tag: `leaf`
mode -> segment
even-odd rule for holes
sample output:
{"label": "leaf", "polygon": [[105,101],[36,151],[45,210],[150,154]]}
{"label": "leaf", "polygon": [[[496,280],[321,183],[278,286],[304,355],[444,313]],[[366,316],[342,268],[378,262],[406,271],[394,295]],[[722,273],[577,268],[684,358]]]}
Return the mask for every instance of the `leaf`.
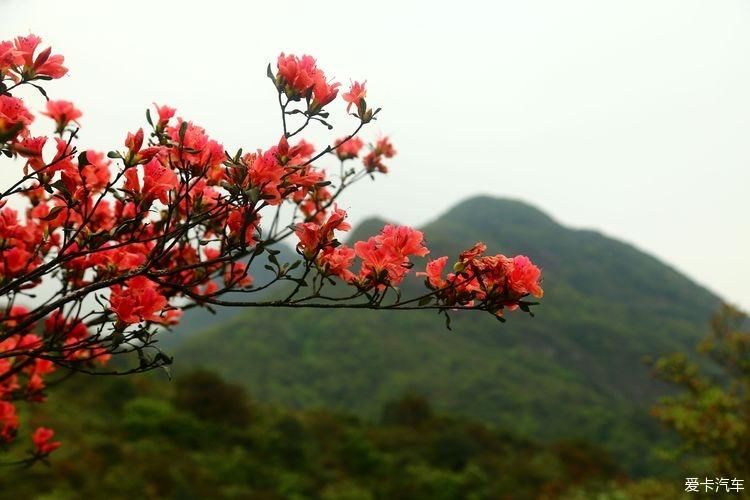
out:
{"label": "leaf", "polygon": [[423,297],[418,301],[418,305],[420,306],[424,306],[431,303],[433,298],[432,294],[427,296]]}
{"label": "leaf", "polygon": [[153,125],[154,127],[149,108],[146,111],[146,117],[147,121],[153,128]]}
{"label": "leaf", "polygon": [[180,126],[179,135],[180,143],[183,144],[186,131],[188,126],[188,122],[183,121]]}
{"label": "leaf", "polygon": [[447,311],[445,309],[444,311],[445,318],[445,322],[446,328],[450,331],[452,331],[451,324],[451,318]]}
{"label": "leaf", "polygon": [[70,197],[70,193],[62,180],[58,180],[51,184],[50,183],[50,187],[55,188],[67,198],[69,199]]}
{"label": "leaf", "polygon": [[65,207],[61,206],[56,206],[51,209],[47,215],[43,217],[40,217],[40,220],[49,221],[50,221],[56,218],[57,216]]}
{"label": "leaf", "polygon": [[78,155],[78,158],[79,170],[86,166],[90,164],[90,163],[87,157],[87,153],[88,152],[84,151]]}

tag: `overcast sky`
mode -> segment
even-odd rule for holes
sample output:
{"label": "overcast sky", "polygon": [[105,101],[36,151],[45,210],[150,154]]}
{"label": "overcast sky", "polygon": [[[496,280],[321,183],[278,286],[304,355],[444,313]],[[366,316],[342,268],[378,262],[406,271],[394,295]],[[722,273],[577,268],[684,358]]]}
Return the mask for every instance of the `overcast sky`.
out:
{"label": "overcast sky", "polygon": [[[709,1],[528,1],[424,3],[421,7],[404,2],[254,2],[190,1],[57,2],[0,0],[1,38],[34,32],[66,57],[70,75],[48,86],[52,97],[73,100],[83,111],[82,144],[106,151],[120,146],[126,132],[142,125],[144,108],[154,101],[178,107],[180,115],[200,123],[229,149],[268,147],[281,135],[273,91],[264,68],[281,51],[312,54],[326,72],[346,84],[350,78],[368,80],[368,103],[385,108],[370,134],[389,133],[399,152],[389,176],[353,189],[344,204],[355,222],[372,214],[415,226],[429,221],[462,199],[478,194],[515,197],[536,205],[566,225],[599,230],[649,251],[729,300],[750,309],[750,227],[748,205],[750,188],[750,3],[741,0]],[[6,184],[17,172],[5,167],[0,178]]]}

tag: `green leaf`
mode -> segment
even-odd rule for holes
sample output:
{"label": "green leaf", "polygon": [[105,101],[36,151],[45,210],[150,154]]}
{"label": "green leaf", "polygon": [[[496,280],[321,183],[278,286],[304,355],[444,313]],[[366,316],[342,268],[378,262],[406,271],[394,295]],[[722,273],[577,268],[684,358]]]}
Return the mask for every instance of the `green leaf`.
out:
{"label": "green leaf", "polygon": [[418,302],[419,307],[420,306],[424,306],[431,303],[433,299],[433,296],[431,295],[421,298]]}

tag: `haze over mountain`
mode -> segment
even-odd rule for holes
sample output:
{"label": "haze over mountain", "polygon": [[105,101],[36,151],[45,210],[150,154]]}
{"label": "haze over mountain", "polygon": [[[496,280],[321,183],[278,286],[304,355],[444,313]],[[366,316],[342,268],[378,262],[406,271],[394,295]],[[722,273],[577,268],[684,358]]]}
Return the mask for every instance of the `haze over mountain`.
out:
{"label": "haze over mountain", "polygon": [[[535,208],[515,200],[477,197],[459,204],[423,228],[433,257],[456,254],[475,241],[484,241],[491,252],[528,255],[543,268],[545,296],[533,319],[519,312],[507,314],[508,322],[502,325],[489,316],[476,313],[454,314],[453,331],[446,330],[442,318],[430,312],[327,311],[293,310],[239,310],[208,317],[206,312],[196,313],[174,335],[176,368],[198,365],[208,367],[246,386],[255,398],[296,407],[326,406],[375,416],[385,401],[407,392],[425,395],[442,411],[469,416],[533,438],[554,439],[582,437],[607,448],[634,473],[655,470],[654,444],[665,438],[646,411],[664,389],[651,378],[643,357],[690,349],[705,331],[705,325],[720,299],[664,263],[624,243],[591,231],[566,228]],[[352,233],[353,240],[375,233],[384,221],[368,220]],[[214,324],[202,332],[195,329],[210,322]]]}

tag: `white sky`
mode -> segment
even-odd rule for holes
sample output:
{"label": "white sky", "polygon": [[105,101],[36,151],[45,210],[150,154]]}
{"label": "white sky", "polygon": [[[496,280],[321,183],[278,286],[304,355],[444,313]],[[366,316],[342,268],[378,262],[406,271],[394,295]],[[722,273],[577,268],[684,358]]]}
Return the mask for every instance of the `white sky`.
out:
{"label": "white sky", "polygon": [[[735,303],[750,309],[750,223],[748,217],[750,146],[750,3],[739,0],[528,1],[424,3],[422,7],[402,2],[316,2],[134,1],[121,2],[0,0],[1,40],[34,31],[65,56],[71,75],[47,86],[52,97],[73,100],[83,111],[82,145],[104,150],[120,147],[126,131],[142,126],[144,108],[154,101],[178,107],[180,114],[202,125],[229,149],[268,147],[281,135],[274,93],[264,68],[281,51],[312,54],[326,72],[345,84],[351,79],[368,79],[368,103],[385,108],[371,133],[390,133],[399,152],[389,176],[353,189],[344,204],[355,222],[371,214],[418,226],[463,199],[479,193],[514,197],[535,204],[569,226],[597,229],[651,252]],[[0,171],[3,185],[18,173],[8,166]]]}

